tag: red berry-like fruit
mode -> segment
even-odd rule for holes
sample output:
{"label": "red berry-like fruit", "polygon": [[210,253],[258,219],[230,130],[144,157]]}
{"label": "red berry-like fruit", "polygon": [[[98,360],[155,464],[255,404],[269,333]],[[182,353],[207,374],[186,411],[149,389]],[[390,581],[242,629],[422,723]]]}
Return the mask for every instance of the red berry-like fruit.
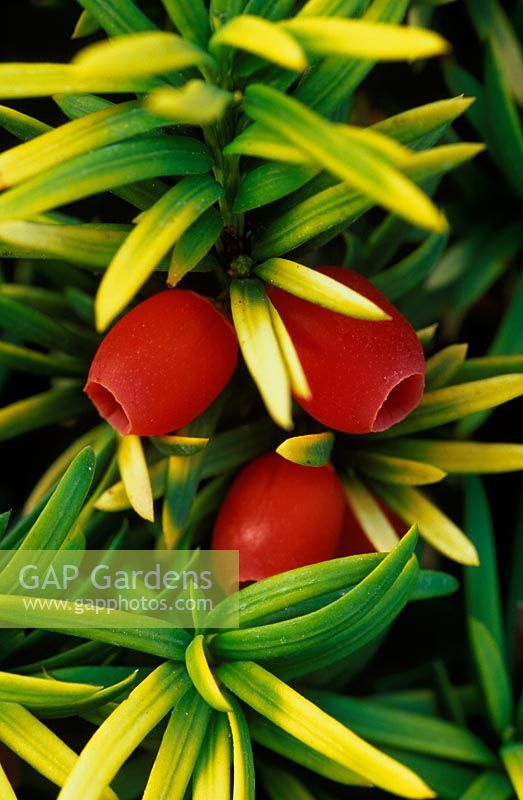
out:
{"label": "red berry-like fruit", "polygon": [[230,380],[237,362],[238,346],[234,328],[209,300],[191,291],[174,289],[161,292],[142,302],[123,317],[107,334],[94,357],[84,389],[102,417],[122,434],[161,435],[177,429],[194,419],[208,407]]}
{"label": "red berry-like fruit", "polygon": [[335,556],[342,529],[346,503],[341,482],[330,464],[316,468],[293,464],[273,452],[251,462],[235,479],[223,504],[213,533],[212,548],[218,550],[239,550],[239,578],[241,584],[262,579],[298,567],[329,559]]}
{"label": "red berry-like fruit", "polygon": [[322,308],[275,287],[270,287],[269,296],[282,318],[294,343],[312,392],[312,398],[307,400],[297,397],[297,402],[313,417],[328,427],[344,432],[360,434],[385,430],[405,418],[420,402],[424,386],[425,362],[422,348],[413,328],[397,309],[366,279],[353,271],[340,267],[323,267],[319,271],[362,294],[383,309],[392,319],[384,321],[369,321],[352,318]]}
{"label": "red berry-like fruit", "polygon": [[[342,533],[337,552],[337,557],[356,555],[375,552],[376,550],[374,546],[370,541],[353,511],[351,506],[347,502]],[[400,538],[407,532],[409,526],[402,520],[389,508],[383,502],[380,498],[374,497],[375,500],[387,518],[394,530]]]}

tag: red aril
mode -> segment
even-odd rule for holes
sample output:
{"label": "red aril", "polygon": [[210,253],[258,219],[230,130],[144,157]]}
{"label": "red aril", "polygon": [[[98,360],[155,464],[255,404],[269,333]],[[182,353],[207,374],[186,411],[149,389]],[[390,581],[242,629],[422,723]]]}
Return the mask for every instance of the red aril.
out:
{"label": "red aril", "polygon": [[335,556],[341,534],[346,504],[342,485],[332,466],[310,467],[293,464],[273,452],[255,460],[242,470],[233,483],[219,513],[212,540],[212,548],[218,550],[238,550],[240,562],[240,584],[255,581],[298,567],[329,559]]}
{"label": "red aril", "polygon": [[420,402],[424,386],[425,362],[422,348],[413,328],[397,309],[366,279],[353,271],[340,267],[323,267],[319,271],[362,294],[380,306],[392,319],[384,321],[368,321],[348,317],[320,307],[275,287],[269,288],[269,296],[282,318],[295,346],[312,392],[312,399],[296,398],[297,402],[313,417],[328,427],[348,433],[367,433],[385,430],[405,418]]}
{"label": "red aril", "polygon": [[233,327],[209,300],[191,291],[173,289],[161,292],[142,302],[120,319],[103,340],[93,360],[84,390],[93,402],[101,416],[122,434],[161,435],[177,429],[194,419],[208,407],[230,380],[237,362],[238,345]]}

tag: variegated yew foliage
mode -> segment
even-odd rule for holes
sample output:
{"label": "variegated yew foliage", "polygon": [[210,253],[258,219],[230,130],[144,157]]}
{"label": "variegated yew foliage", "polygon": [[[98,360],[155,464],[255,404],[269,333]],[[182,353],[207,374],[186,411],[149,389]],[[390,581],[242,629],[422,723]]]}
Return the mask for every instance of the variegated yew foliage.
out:
{"label": "variegated yew foliage", "polygon": [[[406,309],[419,326],[440,318],[450,309],[448,324],[451,331],[455,331],[463,319],[486,292],[502,285],[511,302],[511,310],[489,345],[489,357],[521,354],[523,342],[520,320],[523,309],[523,284],[519,279],[523,247],[521,221],[521,204],[523,196],[523,120],[522,116],[523,56],[523,8],[521,2],[505,3],[495,0],[466,0],[461,3],[411,9],[409,17],[414,24],[435,25],[444,30],[451,29],[460,17],[464,24],[464,40],[443,64],[443,74],[450,92],[472,94],[476,99],[465,113],[463,130],[476,133],[487,145],[487,157],[466,166],[455,183],[456,197],[447,212],[454,240],[426,282],[421,300],[419,294],[406,304]],[[460,433],[470,435],[489,415],[483,412],[469,417],[459,424]]]}
{"label": "variegated yew foliage", "polygon": [[[444,595],[455,590],[455,581],[444,573],[420,571],[414,552],[418,534],[415,525],[391,553],[344,558],[285,573],[244,589],[240,599],[240,628],[227,629],[228,614],[234,617],[231,597],[214,610],[222,624],[216,633],[211,612],[207,628],[193,635],[182,629],[102,628],[95,611],[91,612],[93,628],[77,628],[73,608],[26,611],[27,626],[43,623],[49,632],[2,631],[3,657],[24,665],[0,674],[0,740],[61,788],[60,798],[114,797],[107,788],[132,753],[142,744],[158,750],[143,797],[183,797],[192,775],[195,797],[227,797],[231,744],[233,760],[233,797],[254,797],[254,773],[251,738],[244,711],[251,708],[279,731],[272,749],[279,751],[278,735],[291,745],[293,761],[317,767],[320,774],[341,775],[342,782],[356,785],[372,783],[407,797],[433,796],[425,781],[400,761],[382,753],[284,681],[314,672],[319,666],[339,669],[340,661],[376,643],[408,601]],[[91,500],[84,504],[94,483],[94,498],[106,476],[96,473],[94,451],[88,445],[75,457],[40,512],[29,513],[8,530],[2,540],[2,548],[57,549],[83,547]],[[97,730],[78,757],[38,718],[77,716],[99,723]],[[0,617],[17,604],[22,608],[24,598],[7,593],[9,564],[0,575]],[[111,666],[122,647],[131,652],[139,673],[125,666]],[[76,643],[63,649],[53,630],[64,629],[67,634],[89,640],[87,644]],[[51,655],[28,664],[24,654],[35,647],[53,650]],[[155,744],[158,724],[170,714],[160,745]],[[123,545],[121,533],[108,547]],[[108,666],[88,666],[96,658]],[[5,530],[9,514],[0,520]]]}
{"label": "variegated yew foliage", "polygon": [[[0,256],[18,263],[0,286],[1,366],[50,379],[48,389],[0,409],[1,440],[80,418],[84,431],[45,472],[13,525],[0,515],[1,548],[128,547],[130,537],[148,546],[191,548],[200,545],[237,467],[273,447],[288,459],[314,467],[332,459],[344,477],[348,500],[378,553],[341,559],[279,575],[241,590],[239,629],[170,630],[78,628],[69,610],[47,612],[44,631],[29,630],[43,619],[27,616],[27,631],[1,630],[0,740],[59,789],[59,800],[110,798],[252,800],[257,779],[271,798],[328,798],[333,791],[323,778],[354,788],[374,785],[401,797],[509,797],[512,791],[490,746],[468,730],[464,713],[442,721],[432,692],[422,710],[403,696],[354,700],[332,693],[346,673],[362,670],[407,602],[446,596],[457,587],[452,576],[420,569],[415,550],[418,534],[450,559],[469,565],[482,561],[481,573],[467,572],[471,636],[487,710],[503,746],[501,756],[510,782],[521,793],[521,708],[514,713],[507,679],[497,686],[502,655],[499,619],[481,603],[480,581],[492,581],[487,543],[473,519],[461,529],[441,510],[426,488],[453,475],[522,469],[523,446],[465,441],[478,415],[523,393],[523,360],[516,347],[494,347],[488,357],[467,359],[463,343],[433,351],[434,325],[418,331],[427,352],[427,390],[418,410],[385,433],[353,437],[320,430],[292,408],[291,391],[300,396],[306,382],[294,348],[264,289],[268,282],[345,315],[379,320],[382,312],[367,299],[313,271],[329,242],[344,243],[346,263],[361,270],[397,305],[411,311],[413,295],[425,298],[444,263],[449,224],[431,199],[442,176],[480,153],[482,145],[460,142],[450,126],[463,112],[475,113],[472,96],[438,100],[365,125],[350,124],[355,93],[376,62],[442,56],[450,47],[441,36],[425,28],[427,4],[413,8],[421,26],[403,25],[409,0],[158,0],[142,6],[130,0],[84,0],[74,37],[95,36],[96,42],[80,48],[70,64],[0,64],[1,98],[52,97],[65,119],[56,128],[5,105],[0,108],[1,125],[21,142],[0,155]],[[248,371],[197,420],[171,436],[118,438],[108,424],[97,424],[81,388],[101,333],[142,294],[197,279],[230,308]],[[78,756],[45,719],[77,717],[97,727]],[[110,192],[125,204],[126,220],[86,218],[77,200]],[[412,528],[400,543],[376,502],[378,496]],[[506,342],[513,337],[521,301],[521,284],[497,337]],[[454,708],[474,692],[445,685],[447,707]],[[386,212],[369,231],[361,216],[375,206]],[[0,611],[15,602],[0,574]],[[1,798],[15,794],[0,767]],[[322,776],[311,785],[295,765]],[[489,281],[480,274],[472,303]],[[511,595],[512,628],[518,588]],[[262,416],[255,386],[269,414]]]}

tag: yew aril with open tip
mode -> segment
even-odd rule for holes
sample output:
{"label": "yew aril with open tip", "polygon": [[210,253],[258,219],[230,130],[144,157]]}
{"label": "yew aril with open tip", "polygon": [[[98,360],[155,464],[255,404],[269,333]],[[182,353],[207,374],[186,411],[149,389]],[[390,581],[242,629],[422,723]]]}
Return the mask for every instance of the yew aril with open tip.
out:
{"label": "yew aril with open tip", "polygon": [[309,399],[296,397],[297,402],[313,417],[326,426],[342,432],[360,434],[386,430],[406,417],[420,402],[424,390],[425,361],[422,348],[414,330],[405,318],[367,279],[352,270],[337,266],[320,268],[320,272],[340,282],[375,302],[389,315],[390,319],[382,321],[370,321],[349,317],[320,307],[276,287],[269,288],[269,297],[282,318],[296,349],[313,396]]}
{"label": "yew aril with open tip", "polygon": [[156,294],[139,304],[120,319],[104,338],[93,360],[84,389],[102,417],[123,435],[162,435],[178,429],[196,418],[209,406],[228,383],[236,367],[238,350],[236,335],[231,324],[209,300],[191,291],[172,289]]}

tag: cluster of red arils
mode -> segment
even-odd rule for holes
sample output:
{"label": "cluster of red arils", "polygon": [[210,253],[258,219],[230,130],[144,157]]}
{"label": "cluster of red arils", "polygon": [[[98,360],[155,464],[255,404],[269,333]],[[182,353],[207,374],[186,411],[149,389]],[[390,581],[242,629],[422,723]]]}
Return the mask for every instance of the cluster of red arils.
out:
{"label": "cluster of red arils", "polygon": [[[213,302],[189,290],[170,289],[150,297],[121,318],[103,340],[92,363],[85,390],[101,415],[122,434],[161,435],[176,430],[199,416],[223,390],[235,371],[239,347],[232,324]],[[374,301],[390,318],[377,322],[352,318],[327,310],[273,286],[268,292],[292,339],[311,389],[311,399],[295,398],[305,411],[326,427],[347,433],[360,434],[385,430],[405,418],[418,404],[423,394],[425,365],[424,355],[416,333],[399,311],[361,275],[341,267],[324,267],[320,271]],[[218,517],[213,538],[213,548],[240,550],[240,578],[242,582],[257,580],[285,570],[342,555],[373,550],[348,506],[341,483],[331,465],[312,468],[294,464],[270,453],[247,466],[234,481]]]}

